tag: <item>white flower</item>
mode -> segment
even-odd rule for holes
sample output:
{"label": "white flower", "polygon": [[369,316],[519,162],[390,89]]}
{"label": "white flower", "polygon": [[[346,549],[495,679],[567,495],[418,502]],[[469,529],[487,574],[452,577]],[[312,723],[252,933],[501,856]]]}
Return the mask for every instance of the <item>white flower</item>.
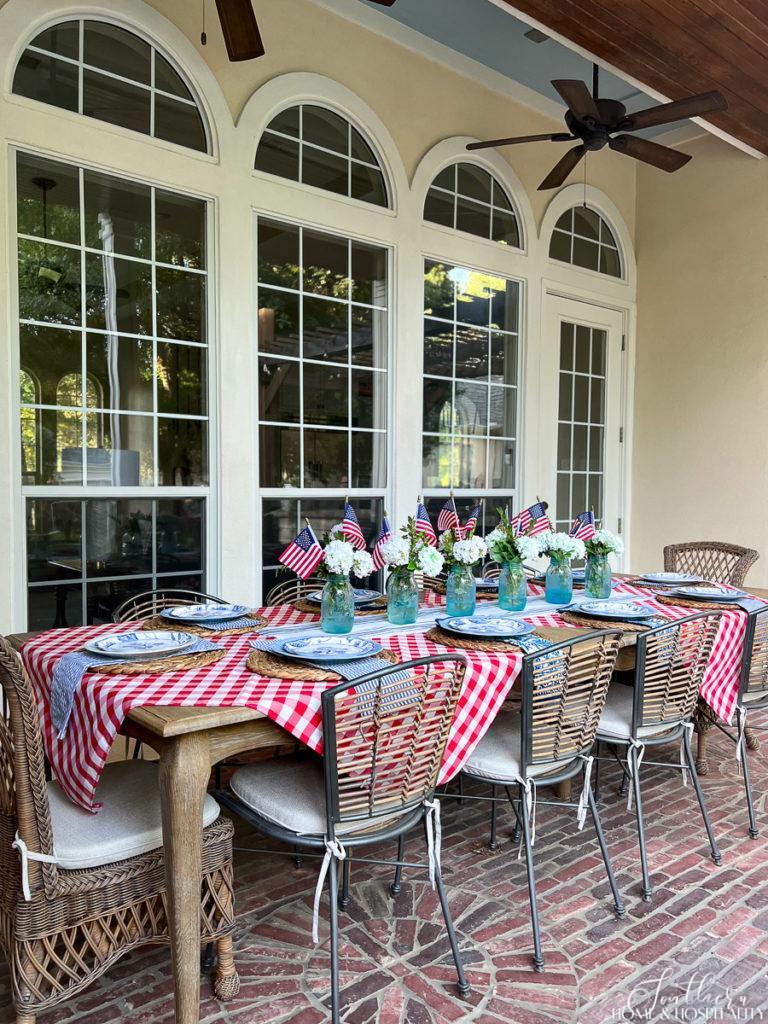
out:
{"label": "white flower", "polygon": [[540,550],[542,554],[569,559],[583,559],[587,553],[583,542],[563,532],[546,531],[539,535]]}
{"label": "white flower", "polygon": [[407,540],[399,537],[395,537],[382,544],[381,549],[382,555],[386,563],[391,566],[406,566],[410,559],[410,546]]}
{"label": "white flower", "polygon": [[329,529],[328,534],[331,541],[335,539],[344,539],[344,527],[343,523],[337,523]]}
{"label": "white flower", "polygon": [[446,545],[448,541],[448,538],[453,536],[453,532],[449,530],[441,534],[438,541],[439,548],[441,551],[446,549]]}
{"label": "white flower", "polygon": [[483,559],[487,552],[487,547],[485,542],[481,537],[473,536],[464,540],[457,541],[454,545],[453,550],[453,556],[456,562],[468,565],[472,565]]}
{"label": "white flower", "polygon": [[607,529],[596,530],[595,535],[588,541],[589,546],[602,547],[606,553],[614,553],[618,555],[622,554],[624,550],[623,540]]}
{"label": "white flower", "polygon": [[522,560],[529,560],[538,557],[541,551],[539,537],[522,535],[516,538],[516,546]]}
{"label": "white flower", "polygon": [[424,545],[418,553],[417,560],[420,569],[428,575],[433,576],[438,576],[443,569],[444,561],[443,555],[436,549],[428,545]]}
{"label": "white flower", "polygon": [[355,550],[349,542],[338,540],[331,540],[324,550],[324,559],[330,573],[337,575],[348,575],[353,567],[355,556]]}
{"label": "white flower", "polygon": [[374,569],[374,565],[371,556],[367,551],[359,550],[355,550],[353,558],[353,573],[356,577],[361,578],[367,577],[373,573]]}
{"label": "white flower", "polygon": [[490,549],[494,544],[505,541],[507,535],[505,530],[499,527],[497,527],[485,536],[486,543]]}

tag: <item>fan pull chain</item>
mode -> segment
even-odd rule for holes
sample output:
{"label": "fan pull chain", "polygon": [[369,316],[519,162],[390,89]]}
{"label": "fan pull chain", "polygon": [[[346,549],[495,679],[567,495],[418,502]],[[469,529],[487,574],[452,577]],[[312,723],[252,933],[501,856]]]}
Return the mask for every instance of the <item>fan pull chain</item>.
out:
{"label": "fan pull chain", "polygon": [[202,20],[202,29],[200,39],[201,43],[203,46],[207,45],[207,34],[205,28],[206,4],[206,0],[201,0]]}

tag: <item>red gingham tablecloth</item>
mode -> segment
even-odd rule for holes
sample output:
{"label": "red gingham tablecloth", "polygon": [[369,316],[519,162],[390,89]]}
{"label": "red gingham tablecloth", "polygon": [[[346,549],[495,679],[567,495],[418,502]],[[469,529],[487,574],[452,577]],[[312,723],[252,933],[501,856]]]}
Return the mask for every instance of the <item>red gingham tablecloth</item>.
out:
{"label": "red gingham tablecloth", "polygon": [[[322,752],[321,692],[334,684],[264,678],[249,671],[245,665],[253,635],[213,637],[228,653],[215,664],[198,669],[173,671],[162,675],[110,675],[88,672],[76,694],[68,729],[63,741],[56,737],[49,716],[49,695],[54,663],[64,654],[81,648],[86,641],[102,634],[134,629],[135,623],[125,624],[50,630],[24,644],[20,654],[35,689],[46,751],[60,786],[74,802],[89,810],[96,810],[95,794],[100,775],[118,730],[132,708],[144,706],[244,706],[260,712],[316,752]],[[520,672],[523,654],[512,649],[504,654],[467,653],[469,663],[440,774],[441,785],[456,776],[487,729]],[[701,693],[719,716],[730,723],[738,689],[739,670],[747,615],[742,610],[724,613]],[[405,660],[436,653],[445,649],[426,639],[423,632],[387,634],[385,622],[379,640]],[[314,622],[319,618],[286,605],[261,610],[273,627]],[[554,610],[550,613],[524,616],[536,626],[567,626]],[[691,610],[652,603],[653,611],[672,619],[689,615]],[[650,592],[624,583],[617,590],[646,598]]]}

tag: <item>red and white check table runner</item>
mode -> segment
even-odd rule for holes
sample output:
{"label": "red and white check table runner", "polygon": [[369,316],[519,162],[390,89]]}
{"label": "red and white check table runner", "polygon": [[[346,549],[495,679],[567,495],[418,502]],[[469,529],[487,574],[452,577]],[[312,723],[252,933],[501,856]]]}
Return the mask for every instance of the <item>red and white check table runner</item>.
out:
{"label": "red and white check table runner", "polygon": [[[321,695],[324,689],[336,684],[273,679],[250,673],[245,664],[253,635],[211,638],[225,649],[227,655],[211,666],[156,675],[108,675],[96,672],[88,673],[77,692],[65,739],[59,741],[50,721],[49,696],[54,664],[63,654],[81,649],[84,643],[98,635],[136,628],[129,624],[47,631],[23,645],[21,655],[36,692],[46,750],[59,784],[72,800],[88,810],[96,810],[95,794],[100,775],[118,730],[132,708],[146,706],[249,707],[269,718],[314,751],[322,752]],[[439,782],[444,783],[457,775],[497,713],[521,669],[522,654],[511,649],[507,654],[467,653],[469,665],[446,749]],[[720,717],[730,722],[736,698],[746,619],[744,611],[724,613],[701,693]],[[387,635],[385,622],[379,639],[404,661],[440,652],[441,648],[421,633]],[[262,610],[273,627],[316,622],[317,618],[287,605]],[[551,613],[525,616],[536,626],[566,626],[554,609]],[[690,610],[652,603],[653,611],[672,620],[690,614]],[[648,592],[624,583],[618,590],[648,598]]]}

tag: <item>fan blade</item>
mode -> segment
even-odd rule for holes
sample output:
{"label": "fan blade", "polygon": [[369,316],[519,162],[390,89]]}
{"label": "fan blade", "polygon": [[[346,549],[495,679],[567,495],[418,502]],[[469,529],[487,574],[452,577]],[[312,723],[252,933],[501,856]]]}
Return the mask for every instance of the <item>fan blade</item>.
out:
{"label": "fan blade", "polygon": [[217,9],[228,54],[230,61],[242,61],[256,58],[264,55],[265,51],[250,0],[216,0]]}
{"label": "fan blade", "polygon": [[397,0],[370,0],[370,2],[376,3],[380,5],[389,7],[393,5]]}
{"label": "fan blade", "polygon": [[611,149],[652,165],[667,172],[673,172],[681,168],[692,158],[690,154],[686,154],[643,138],[622,134],[610,139],[608,144]]}
{"label": "fan blade", "polygon": [[586,150],[584,146],[580,145],[569,150],[560,160],[541,183],[538,187],[538,190],[545,190],[559,187],[566,179],[571,172],[586,154]]}
{"label": "fan blade", "polygon": [[468,151],[539,141],[569,141],[576,138],[567,133],[558,133],[534,135],[498,139],[468,144],[466,148]]}
{"label": "fan blade", "polygon": [[599,124],[601,116],[594,99],[583,81],[579,80],[553,80],[552,84],[566,104],[573,115],[580,121],[590,118]]}
{"label": "fan blade", "polygon": [[670,123],[676,121],[727,109],[728,104],[724,96],[718,90],[692,96],[628,114],[626,128],[632,130]]}

